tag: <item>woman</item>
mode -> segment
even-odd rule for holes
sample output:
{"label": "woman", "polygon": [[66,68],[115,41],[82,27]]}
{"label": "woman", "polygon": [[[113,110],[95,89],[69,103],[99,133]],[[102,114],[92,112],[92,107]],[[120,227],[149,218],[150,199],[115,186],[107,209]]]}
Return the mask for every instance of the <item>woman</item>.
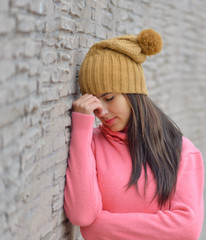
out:
{"label": "woman", "polygon": [[[66,176],[65,197],[65,211],[67,216],[72,223],[81,227],[81,232],[85,240],[138,240],[142,239],[165,240],[197,240],[200,234],[203,220],[203,163],[200,151],[187,139],[183,137],[177,126],[149,99],[142,66],[147,56],[159,53],[162,47],[162,41],[160,35],[150,28],[142,31],[138,36],[132,35],[121,36],[94,44],[90,49],[81,66],[79,80],[82,96],[73,103],[71,144]],[[94,117],[93,113],[101,120],[102,125],[93,129]]]}

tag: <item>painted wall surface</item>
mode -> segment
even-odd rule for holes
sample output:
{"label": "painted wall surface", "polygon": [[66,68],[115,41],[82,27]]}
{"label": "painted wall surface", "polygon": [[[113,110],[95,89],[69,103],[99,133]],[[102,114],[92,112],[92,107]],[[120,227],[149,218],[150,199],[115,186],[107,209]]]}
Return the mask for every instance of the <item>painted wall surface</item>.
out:
{"label": "painted wall surface", "polygon": [[[147,59],[144,64],[144,68],[150,97],[179,125],[185,136],[192,140],[201,151],[206,162],[206,31],[206,2],[199,0],[166,1],[161,0],[26,0],[1,0],[0,5],[0,227],[0,240],[7,240],[13,239],[22,240],[74,240],[81,239],[78,227],[71,225],[64,215],[63,206],[63,194],[71,127],[70,111],[73,100],[79,96],[79,88],[77,83],[79,67],[86,53],[91,45],[100,40],[127,33],[138,34],[143,28],[153,28],[161,34],[164,44],[164,48],[160,54]],[[200,240],[206,239],[206,223],[203,230]]]}

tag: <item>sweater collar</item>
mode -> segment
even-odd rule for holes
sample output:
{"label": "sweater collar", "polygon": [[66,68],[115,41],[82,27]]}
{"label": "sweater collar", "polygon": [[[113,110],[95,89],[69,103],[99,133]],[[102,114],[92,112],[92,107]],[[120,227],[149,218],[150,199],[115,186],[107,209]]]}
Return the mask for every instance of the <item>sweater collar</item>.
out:
{"label": "sweater collar", "polygon": [[126,133],[124,132],[115,132],[109,129],[107,126],[103,125],[99,125],[99,127],[101,131],[107,139],[111,141],[111,140],[119,143],[124,144],[126,143]]}

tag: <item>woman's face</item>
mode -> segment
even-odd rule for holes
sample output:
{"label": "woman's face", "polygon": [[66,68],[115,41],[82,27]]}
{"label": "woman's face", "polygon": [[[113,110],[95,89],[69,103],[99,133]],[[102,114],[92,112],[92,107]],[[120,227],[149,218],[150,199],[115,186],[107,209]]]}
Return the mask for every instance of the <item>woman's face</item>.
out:
{"label": "woman's face", "polygon": [[103,109],[101,113],[98,109],[94,112],[97,117],[101,120],[102,124],[103,124],[111,129],[111,130],[115,132],[124,130],[126,127],[131,114],[131,108],[127,99],[124,95],[120,94],[112,93],[105,93],[104,94],[100,94],[94,95],[101,101]]}

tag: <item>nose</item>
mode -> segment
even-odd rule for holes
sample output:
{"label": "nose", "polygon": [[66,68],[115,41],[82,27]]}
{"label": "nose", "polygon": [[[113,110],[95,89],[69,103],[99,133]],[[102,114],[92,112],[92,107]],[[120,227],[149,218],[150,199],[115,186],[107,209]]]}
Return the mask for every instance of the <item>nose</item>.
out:
{"label": "nose", "polygon": [[105,116],[108,112],[108,109],[106,104],[104,103],[102,103],[102,111],[99,111],[99,116],[100,118]]}

